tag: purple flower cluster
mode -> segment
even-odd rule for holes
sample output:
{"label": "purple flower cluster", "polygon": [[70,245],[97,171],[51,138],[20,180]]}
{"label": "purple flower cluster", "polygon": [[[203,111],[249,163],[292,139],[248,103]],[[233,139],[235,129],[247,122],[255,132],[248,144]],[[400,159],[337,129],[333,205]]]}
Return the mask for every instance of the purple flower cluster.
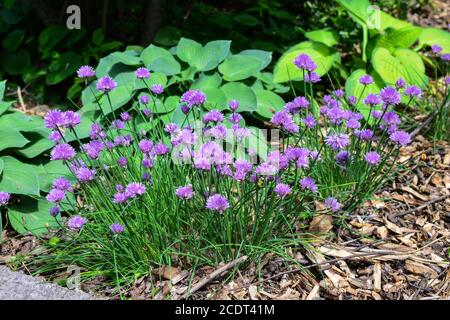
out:
{"label": "purple flower cluster", "polygon": [[98,91],[105,92],[109,92],[113,90],[117,87],[117,83],[110,77],[108,76],[104,76],[106,77],[101,77],[101,78],[97,80],[96,88]]}
{"label": "purple flower cluster", "polygon": [[44,123],[46,128],[54,129],[63,128],[74,128],[80,123],[81,119],[79,115],[75,112],[71,111],[63,112],[59,110],[51,110],[45,115],[44,119]]}
{"label": "purple flower cluster", "polygon": [[5,192],[1,191],[0,192],[0,206],[5,206],[7,205],[9,201],[11,196],[10,193]]}

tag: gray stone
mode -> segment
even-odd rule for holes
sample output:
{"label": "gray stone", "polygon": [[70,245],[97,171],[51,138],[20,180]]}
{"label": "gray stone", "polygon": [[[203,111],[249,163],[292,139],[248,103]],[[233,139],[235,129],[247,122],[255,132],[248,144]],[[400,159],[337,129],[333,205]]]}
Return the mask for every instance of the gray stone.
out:
{"label": "gray stone", "polygon": [[80,291],[67,289],[55,284],[45,282],[32,276],[27,275],[22,272],[14,272],[4,266],[0,266],[0,300],[92,300],[96,298],[87,293]]}

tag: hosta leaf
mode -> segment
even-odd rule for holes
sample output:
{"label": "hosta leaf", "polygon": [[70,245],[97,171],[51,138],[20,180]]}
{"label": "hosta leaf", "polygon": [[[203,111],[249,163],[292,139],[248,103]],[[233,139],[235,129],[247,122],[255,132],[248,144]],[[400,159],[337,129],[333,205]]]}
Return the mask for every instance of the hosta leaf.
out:
{"label": "hosta leaf", "polygon": [[274,70],[274,82],[278,83],[283,82],[303,80],[303,72],[295,66],[293,61],[299,54],[304,53],[309,55],[314,60],[318,67],[315,72],[321,76],[329,71],[335,61],[339,58],[339,54],[335,50],[317,42],[305,41],[307,42],[302,42],[292,47],[286,52],[281,57],[277,63]]}
{"label": "hosta leaf", "polygon": [[401,29],[403,28],[412,26],[411,24],[403,20],[402,20],[395,18],[388,14],[382,11],[379,11],[379,28],[377,29],[383,30],[390,29],[388,28],[395,29]]}
{"label": "hosta leaf", "polygon": [[230,49],[231,41],[225,40],[218,40],[209,42],[199,51],[197,53],[188,63],[199,71],[207,71],[211,70],[215,68],[229,55]]}
{"label": "hosta leaf", "polygon": [[19,148],[24,146],[25,145],[29,142],[18,130],[13,128],[8,128],[10,129],[0,129],[0,151],[1,151],[8,148]]}
{"label": "hosta leaf", "polygon": [[335,45],[339,42],[339,37],[338,33],[334,30],[330,28],[325,28],[323,29],[310,31],[305,33],[305,36],[310,40],[322,43],[330,47],[334,46]]}
{"label": "hosta leaf", "polygon": [[267,67],[270,63],[272,59],[272,52],[268,51],[254,49],[250,49],[248,50],[244,50],[239,53],[239,55],[251,56],[257,58],[261,61],[261,70]]}
{"label": "hosta leaf", "polygon": [[44,200],[38,200],[28,197],[21,197],[19,203],[10,207],[8,210],[8,218],[11,224],[16,231],[22,234],[29,232],[35,235],[39,235],[47,232],[49,228],[56,228],[59,226],[58,221],[62,220],[59,215],[57,219],[52,217],[49,213],[52,204]]}
{"label": "hosta leaf", "polygon": [[419,39],[419,47],[421,48],[426,45],[431,46],[434,44],[436,44],[442,47],[442,53],[450,53],[450,32],[443,30],[435,28],[424,28],[421,33]]}
{"label": "hosta leaf", "polygon": [[158,47],[153,45],[151,45],[142,51],[141,55],[141,59],[146,67],[153,71],[164,73],[166,75],[172,75],[180,73],[181,69],[180,65],[169,51],[163,48]]}
{"label": "hosta leaf", "polygon": [[233,99],[238,100],[240,104],[239,111],[244,112],[242,111],[252,112],[256,110],[257,101],[256,100],[256,96],[251,88],[242,83],[235,82],[231,82],[222,86],[221,88],[225,95],[228,101],[233,100]]}
{"label": "hosta leaf", "polygon": [[251,56],[241,55],[233,55],[225,59],[223,63],[219,65],[218,70],[222,73],[225,80],[228,81],[237,81],[245,79],[253,75],[261,70],[262,65],[261,61],[257,58]]}
{"label": "hosta leaf", "polygon": [[199,43],[193,40],[185,38],[181,38],[177,46],[176,53],[179,59],[187,63],[191,63],[193,60],[195,56],[197,56],[201,50],[203,46]]}
{"label": "hosta leaf", "polygon": [[50,72],[47,75],[45,80],[47,85],[52,85],[56,84],[73,75],[77,69],[81,66],[82,63],[81,56],[73,52],[67,52],[60,55],[58,60],[52,62],[49,67]]}
{"label": "hosta leaf", "polygon": [[222,79],[220,75],[216,72],[214,74],[210,75],[203,74],[191,85],[191,89],[196,89],[203,90],[206,88],[217,88],[221,85]]}
{"label": "hosta leaf", "polygon": [[5,156],[1,158],[4,162],[4,166],[2,174],[0,180],[0,190],[16,194],[33,195],[39,196],[39,182],[36,173],[36,167],[28,164],[23,163],[14,158],[10,156]]}
{"label": "hosta leaf", "polygon": [[205,93],[207,98],[205,103],[204,106],[206,109],[210,110],[214,109],[223,110],[227,109],[227,98],[223,90],[222,90],[218,88],[210,87],[206,87],[202,89],[204,93]]}
{"label": "hosta leaf", "polygon": [[366,23],[369,16],[369,10],[370,4],[369,0],[337,0],[337,2],[347,10],[352,18],[356,21],[361,24],[365,24]]}
{"label": "hosta leaf", "polygon": [[16,150],[16,153],[27,158],[31,159],[36,157],[37,156],[50,149],[54,146],[54,143],[46,137],[44,137],[40,135],[35,135],[35,140],[34,140],[29,144],[22,148],[18,150]]}
{"label": "hosta leaf", "polygon": [[257,101],[257,108],[256,112],[263,117],[267,119],[272,117],[273,113],[277,111],[281,110],[285,103],[283,99],[278,95],[270,91],[266,90],[255,90]]}
{"label": "hosta leaf", "polygon": [[425,67],[421,58],[416,52],[408,49],[395,49],[391,55],[389,49],[378,47],[373,50],[371,59],[373,66],[376,71],[385,82],[390,85],[394,84],[397,79],[401,78],[405,79],[408,84],[415,85],[424,88],[428,82],[428,78],[425,74]]}
{"label": "hosta leaf", "polygon": [[414,44],[418,39],[421,32],[421,28],[411,26],[395,30],[389,30],[386,34],[382,36],[377,39],[376,46],[388,48],[393,48],[397,47],[404,48],[408,48]]}
{"label": "hosta leaf", "polygon": [[76,183],[76,180],[66,165],[64,165],[62,161],[58,160],[59,161],[50,161],[45,164],[41,164],[40,166],[36,167],[36,171],[38,176],[41,191],[48,192],[51,188],[54,180],[60,177],[64,177],[70,181],[74,184]]}

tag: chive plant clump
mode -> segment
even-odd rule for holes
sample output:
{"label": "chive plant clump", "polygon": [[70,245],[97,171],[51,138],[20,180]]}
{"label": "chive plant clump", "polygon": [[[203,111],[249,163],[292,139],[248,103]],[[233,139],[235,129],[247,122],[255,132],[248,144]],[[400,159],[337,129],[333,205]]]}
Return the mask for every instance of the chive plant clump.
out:
{"label": "chive plant clump", "polygon": [[[268,252],[284,253],[286,247],[301,244],[301,221],[320,213],[344,216],[366,199],[383,183],[401,147],[406,145],[412,140],[408,133],[399,129],[400,118],[393,109],[402,100],[398,88],[387,86],[377,94],[346,98],[343,90],[336,90],[324,96],[320,108],[314,102],[314,84],[322,80],[316,72],[317,65],[307,54],[300,54],[293,62],[304,74],[304,94],[289,102],[271,117],[271,137],[278,136],[279,142],[265,155],[254,153],[259,146],[249,143],[250,134],[239,111],[239,101],[231,100],[225,113],[214,109],[202,115],[200,109],[208,97],[200,90],[188,90],[181,97],[179,105],[185,116],[183,123],[149,126],[149,130],[138,130],[135,119],[139,118],[151,125],[160,115],[152,111],[150,102],[166,90],[162,85],[147,86],[146,94],[141,96],[138,103],[113,111],[109,95],[118,86],[111,77],[96,79],[96,89],[109,99],[97,100],[99,110],[108,110],[109,116],[100,117],[92,124],[89,141],[66,142],[66,134],[76,134],[75,128],[80,124],[80,116],[74,112],[50,111],[45,117],[45,126],[54,130],[50,137],[55,144],[51,152],[51,159],[66,164],[74,178],[58,177],[46,199],[53,204],[49,214],[55,217],[63,216],[58,235],[60,241],[39,257],[41,268],[48,270],[71,264],[80,265],[86,278],[102,275],[123,284],[148,273],[151,267],[174,264],[192,267],[229,261],[241,255],[248,255],[251,261]],[[92,67],[82,66],[77,74],[88,83],[96,76]],[[136,70],[136,78],[145,83],[151,76],[150,71],[142,67]],[[371,109],[367,115],[361,114],[355,106],[360,99]],[[402,91],[413,99],[419,98],[414,88]],[[0,193],[0,205],[6,205],[10,199],[8,194]],[[368,74],[359,79],[362,84],[369,85],[373,80]]]}

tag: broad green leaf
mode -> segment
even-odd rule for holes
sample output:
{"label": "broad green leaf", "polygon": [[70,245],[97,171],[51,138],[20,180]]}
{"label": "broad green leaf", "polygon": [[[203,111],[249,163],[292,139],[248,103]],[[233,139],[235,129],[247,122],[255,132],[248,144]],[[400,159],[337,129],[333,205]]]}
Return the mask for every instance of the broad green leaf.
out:
{"label": "broad green leaf", "polygon": [[[110,102],[106,94],[101,97],[99,103],[101,107],[103,112],[105,115],[110,114],[112,110],[116,110],[125,105],[129,101],[131,100],[133,87],[129,85],[127,86],[122,86],[118,87],[110,92],[109,91]],[[86,112],[99,109],[97,104],[88,104],[81,109]],[[111,105],[110,103],[111,100]]]}
{"label": "broad green leaf", "polygon": [[99,63],[96,69],[96,77],[110,76],[114,77],[114,74],[111,73],[112,69],[116,67],[119,64],[126,65],[124,66],[134,67],[141,64],[140,58],[137,55],[136,51],[132,50],[129,50],[121,52],[115,52],[108,55],[100,59]]}
{"label": "broad green leaf", "polygon": [[390,29],[388,28],[395,29],[399,29],[412,26],[413,25],[409,23],[403,20],[402,20],[395,18],[388,14],[380,10],[379,14],[380,14],[379,18],[380,20],[379,27],[381,27],[377,29],[383,30]]}
{"label": "broad green leaf", "polygon": [[4,162],[1,158],[0,160],[0,175],[1,177],[1,173],[3,172],[4,165]]}
{"label": "broad green leaf", "polygon": [[59,25],[49,25],[45,30],[40,33],[38,40],[40,49],[46,52],[50,52],[56,44],[60,42],[68,33],[69,31],[65,26]]}
{"label": "broad green leaf", "polygon": [[125,51],[123,52],[115,52],[111,54],[112,57],[119,63],[120,63],[131,66],[137,66],[141,64],[141,62],[140,58],[136,52],[134,51]]}
{"label": "broad green leaf", "polygon": [[180,38],[181,34],[180,30],[172,26],[167,26],[160,29],[159,29],[155,36],[154,41],[156,43],[160,45],[167,46],[171,46],[176,45],[178,41]]}
{"label": "broad green leaf", "polygon": [[325,28],[323,29],[310,31],[305,33],[305,36],[310,40],[322,43],[330,47],[335,46],[338,42],[339,44],[339,37],[338,33],[334,30],[330,28]]}
{"label": "broad green leaf", "polygon": [[304,53],[309,55],[314,60],[317,65],[315,72],[321,76],[328,72],[334,63],[339,58],[339,54],[335,50],[317,42],[305,41],[307,42],[302,42],[292,47],[283,54],[275,66],[274,73],[274,82],[277,83],[292,81],[298,81],[303,80],[303,72],[294,64],[294,60],[299,54]]}
{"label": "broad green leaf", "polygon": [[235,100],[239,101],[240,105],[239,110],[241,112],[247,111],[248,112],[252,112],[256,110],[257,101],[256,100],[256,96],[250,87],[242,83],[235,82],[231,82],[222,86],[221,88],[225,95],[228,101],[235,99]]}
{"label": "broad green leaf", "polygon": [[367,119],[370,111],[369,107],[363,103],[364,98],[369,94],[379,94],[379,92],[384,86],[383,80],[374,71],[370,75],[374,78],[374,83],[370,85],[364,86],[359,82],[359,78],[368,73],[363,69],[357,69],[348,77],[346,81],[345,86],[346,97],[355,96],[358,100],[356,107],[365,117]]}
{"label": "broad green leaf", "polygon": [[337,0],[337,2],[347,10],[352,18],[357,22],[362,25],[366,24],[369,14],[370,1],[366,0]]}
{"label": "broad green leaf", "polygon": [[25,138],[17,129],[11,128],[7,128],[9,129],[0,129],[0,151],[3,151],[4,149],[11,148],[18,148],[22,147],[28,143],[29,142],[31,142]]}
{"label": "broad green leaf", "polygon": [[191,85],[191,89],[194,89],[203,90],[206,88],[217,88],[221,85],[222,79],[220,75],[216,72],[215,73],[211,75],[201,74],[199,78]]}
{"label": "broad green leaf", "polygon": [[0,81],[0,101],[2,101],[4,97],[4,93],[6,88],[6,84],[7,80],[2,80],[4,81]]}
{"label": "broad green leaf", "polygon": [[13,101],[3,102],[5,101],[0,101],[0,116],[6,112],[7,111],[8,111],[11,106]]}
{"label": "broad green leaf", "polygon": [[34,195],[39,196],[39,182],[36,173],[36,168],[35,166],[23,163],[16,159],[10,156],[5,156],[1,158],[4,163],[4,168],[1,176],[0,183],[0,190],[11,193],[15,194]]}
{"label": "broad green leaf", "polygon": [[379,37],[376,42],[376,46],[388,48],[394,48],[399,47],[404,48],[408,48],[414,44],[417,40],[421,32],[421,28],[411,26],[399,29],[394,29],[389,31],[384,35]]}
{"label": "broad green leaf", "polygon": [[52,62],[49,66],[49,71],[50,71],[47,75],[45,80],[47,85],[52,85],[56,84],[73,75],[76,71],[82,64],[81,56],[73,52],[66,52],[61,54],[58,59]]}
{"label": "broad green leaf", "polygon": [[223,40],[215,40],[207,43],[188,63],[199,71],[208,71],[213,69],[217,67],[229,54],[231,41]]}
{"label": "broad green leaf", "polygon": [[272,117],[273,113],[282,109],[285,103],[283,99],[278,95],[270,91],[266,90],[255,90],[257,101],[257,108],[256,112],[263,117],[268,119]]}
{"label": "broad green leaf", "polygon": [[190,64],[193,61],[194,57],[198,55],[202,48],[201,44],[193,40],[185,38],[181,38],[177,46],[176,50],[176,54],[180,60]]}
{"label": "broad green leaf", "polygon": [[241,55],[232,55],[227,58],[219,65],[218,70],[222,73],[225,80],[228,81],[236,81],[243,80],[253,75],[262,69],[261,67],[262,65],[261,61],[257,58],[251,56]]}
{"label": "broad green leaf", "polygon": [[[44,200],[38,200],[28,197],[21,197],[19,203],[8,208],[8,219],[15,230],[21,234],[24,234],[30,232],[35,235],[39,235],[47,232],[49,228],[58,228],[59,226],[58,221],[49,214],[49,211],[52,206],[52,204]],[[58,220],[60,221],[62,217],[58,216]]]}
{"label": "broad green leaf", "polygon": [[39,165],[36,169],[36,172],[38,176],[41,191],[48,192],[51,188],[54,180],[61,177],[64,177],[69,180],[73,184],[77,183],[75,178],[66,165],[64,165],[62,161],[58,160],[59,161],[50,161],[44,164]]}
{"label": "broad green leaf", "polygon": [[31,115],[27,115],[23,113],[17,111],[15,112],[5,114],[0,117],[0,128],[14,128],[20,131],[25,132],[35,132],[44,133],[44,136],[48,134],[49,130],[44,127],[44,122],[42,117]]}
{"label": "broad green leaf", "polygon": [[206,109],[210,110],[214,109],[223,110],[227,109],[227,98],[223,90],[222,90],[218,88],[210,87],[206,87],[201,90],[205,93],[205,94],[207,98],[205,103],[204,106]]}
{"label": "broad green leaf", "polygon": [[425,74],[425,67],[423,61],[417,53],[408,49],[395,49],[392,54],[388,49],[380,47],[373,49],[371,62],[375,70],[386,83],[390,85],[394,84],[398,78],[403,78],[409,84],[418,86],[424,88],[428,82],[428,78]]}
{"label": "broad green leaf", "polygon": [[172,75],[180,73],[181,69],[180,65],[169,51],[163,48],[158,47],[153,45],[151,45],[142,51],[141,55],[141,59],[146,67],[153,71],[159,72],[163,73],[167,75]]}
{"label": "broad green leaf", "polygon": [[2,44],[5,49],[9,51],[15,51],[21,44],[24,38],[25,32],[23,29],[15,29],[6,35],[3,40]]}
{"label": "broad green leaf", "polygon": [[30,143],[24,147],[15,151],[18,154],[27,158],[31,159],[36,157],[37,156],[50,149],[54,146],[54,143],[46,137],[42,137],[41,135],[35,135],[35,140],[34,140]]}
{"label": "broad green leaf", "polygon": [[272,59],[272,53],[269,51],[260,50],[254,49],[250,49],[248,50],[244,50],[239,53],[239,55],[251,56],[257,58],[261,61],[261,70],[267,67],[270,63]]}
{"label": "broad green leaf", "polygon": [[421,33],[419,37],[419,47],[421,48],[426,45],[431,46],[435,44],[442,47],[442,53],[450,53],[450,32],[443,30],[435,28],[424,28]]}

